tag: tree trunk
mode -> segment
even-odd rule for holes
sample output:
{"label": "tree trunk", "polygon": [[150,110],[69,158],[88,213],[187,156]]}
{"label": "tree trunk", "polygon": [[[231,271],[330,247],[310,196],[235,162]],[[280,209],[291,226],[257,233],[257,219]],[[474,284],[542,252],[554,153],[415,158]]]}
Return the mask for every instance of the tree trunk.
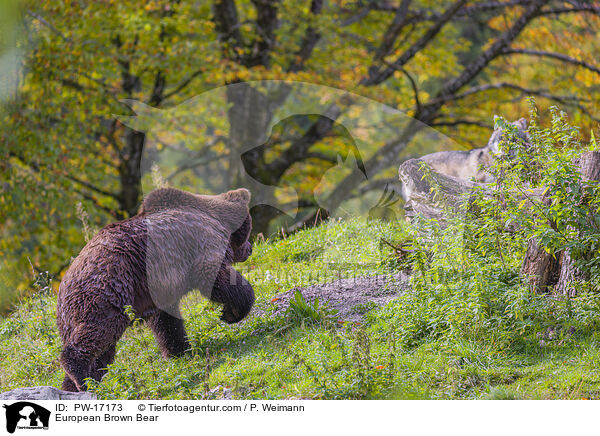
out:
{"label": "tree trunk", "polygon": [[[228,141],[229,154],[228,171],[228,181],[227,185],[231,188],[244,187],[251,188],[257,182],[265,185],[274,186],[278,181],[270,180],[270,175],[264,171],[265,165],[264,147],[259,147],[267,141],[268,127],[272,118],[273,110],[267,96],[248,83],[236,83],[228,86],[226,91],[229,105],[228,114],[230,129]],[[268,235],[269,223],[282,212],[275,208],[268,206],[276,203],[272,190],[264,189],[251,189],[255,206],[251,210],[253,222],[253,235],[260,233]]]}
{"label": "tree trunk", "polygon": [[119,171],[121,182],[121,190],[119,194],[119,210],[125,212],[127,216],[132,216],[136,214],[138,209],[141,196],[141,163],[145,137],[145,133],[132,130],[126,134],[126,146],[124,149],[124,155],[120,163]]}
{"label": "tree trunk", "polygon": [[575,266],[575,262],[570,255],[570,250],[566,250],[561,253],[559,262],[560,266],[560,270],[553,293],[555,295],[567,295],[572,297],[576,295],[576,289],[573,285],[575,282],[586,279],[585,275]]}
{"label": "tree trunk", "polygon": [[[527,278],[529,286],[531,291],[537,293],[543,293],[547,291],[549,286],[553,286],[557,281],[560,268],[560,256],[549,253],[541,247],[540,247],[536,239],[532,238],[528,241],[528,247],[521,269],[521,275]],[[552,201],[548,198],[551,192],[547,192],[541,199],[541,202],[544,207],[550,207]],[[554,223],[549,223],[552,227]]]}

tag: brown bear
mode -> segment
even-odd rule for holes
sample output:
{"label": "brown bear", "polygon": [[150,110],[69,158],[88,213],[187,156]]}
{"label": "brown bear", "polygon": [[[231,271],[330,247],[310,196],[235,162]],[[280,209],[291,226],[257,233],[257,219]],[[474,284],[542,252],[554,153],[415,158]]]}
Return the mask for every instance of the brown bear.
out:
{"label": "brown bear", "polygon": [[179,356],[190,347],[178,307],[180,299],[192,289],[198,289],[204,296],[223,305],[221,319],[229,323],[239,322],[249,313],[254,301],[254,290],[242,275],[231,267],[232,263],[245,261],[253,251],[248,240],[252,225],[249,209],[250,193],[244,188],[217,195],[198,195],[171,188],[154,190],[144,200],[138,214],[128,219],[108,225],[92,238],[72,263],[60,284],[57,308],[57,322],[63,345],[59,360],[66,373],[62,389],[69,391],[86,390],[84,379],[88,377],[99,381],[114,357],[116,344],[131,322],[124,308],[131,305],[137,317],[145,320],[152,330],[164,356]]}

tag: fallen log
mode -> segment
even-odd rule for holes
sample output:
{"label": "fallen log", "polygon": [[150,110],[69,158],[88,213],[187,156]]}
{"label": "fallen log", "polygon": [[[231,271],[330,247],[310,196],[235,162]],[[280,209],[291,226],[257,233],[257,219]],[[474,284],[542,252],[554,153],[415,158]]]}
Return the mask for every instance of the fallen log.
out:
{"label": "fallen log", "polygon": [[445,222],[449,213],[460,213],[461,209],[467,206],[468,199],[465,195],[477,187],[485,188],[486,185],[446,175],[433,170],[426,162],[420,159],[410,159],[402,164],[399,169],[399,177],[403,185],[403,190],[405,217],[410,220],[418,216],[429,220],[434,219],[441,223]]}
{"label": "fallen log", "polygon": [[[472,211],[474,206],[472,193],[476,190],[480,191],[485,196],[492,196],[497,189],[494,183],[486,184],[458,178],[437,172],[421,159],[412,159],[403,163],[399,169],[399,177],[403,185],[403,196],[405,200],[404,209],[406,218],[410,221],[418,216],[429,220],[434,219],[443,225],[449,216],[451,214],[464,216],[467,212]],[[514,190],[507,193],[517,200],[528,200],[524,207],[531,207],[531,201],[541,199],[543,188]]]}

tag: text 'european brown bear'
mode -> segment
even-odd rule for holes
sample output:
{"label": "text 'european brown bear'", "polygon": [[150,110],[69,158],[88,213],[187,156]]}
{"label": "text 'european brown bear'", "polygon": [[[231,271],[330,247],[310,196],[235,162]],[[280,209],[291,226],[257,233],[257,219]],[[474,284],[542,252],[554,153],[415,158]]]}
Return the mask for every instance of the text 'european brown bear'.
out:
{"label": "text 'european brown bear'", "polygon": [[99,231],[82,250],[66,272],[59,289],[57,311],[57,324],[63,343],[60,362],[66,373],[62,389],[69,391],[86,390],[84,379],[90,377],[99,381],[107,367],[114,359],[116,344],[131,322],[125,311],[126,306],[132,306],[136,317],[144,319],[152,330],[164,356],[178,356],[190,348],[179,309],[179,300],[190,291],[196,288],[209,299],[223,305],[221,319],[229,323],[239,322],[249,313],[254,301],[254,290],[242,275],[231,267],[232,263],[245,261],[253,252],[248,239],[252,225],[248,207],[251,194],[244,188],[217,195],[198,195],[171,188],[154,190],[145,198],[138,214],[126,220],[111,224]]}

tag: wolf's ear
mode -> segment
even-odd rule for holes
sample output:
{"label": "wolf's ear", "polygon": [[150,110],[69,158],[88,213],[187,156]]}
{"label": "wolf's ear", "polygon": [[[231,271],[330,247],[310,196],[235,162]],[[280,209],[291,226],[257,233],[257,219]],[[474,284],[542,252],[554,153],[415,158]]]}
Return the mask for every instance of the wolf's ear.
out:
{"label": "wolf's ear", "polygon": [[528,122],[526,118],[521,118],[514,124],[516,124],[518,129],[521,130],[527,130],[528,124]]}

